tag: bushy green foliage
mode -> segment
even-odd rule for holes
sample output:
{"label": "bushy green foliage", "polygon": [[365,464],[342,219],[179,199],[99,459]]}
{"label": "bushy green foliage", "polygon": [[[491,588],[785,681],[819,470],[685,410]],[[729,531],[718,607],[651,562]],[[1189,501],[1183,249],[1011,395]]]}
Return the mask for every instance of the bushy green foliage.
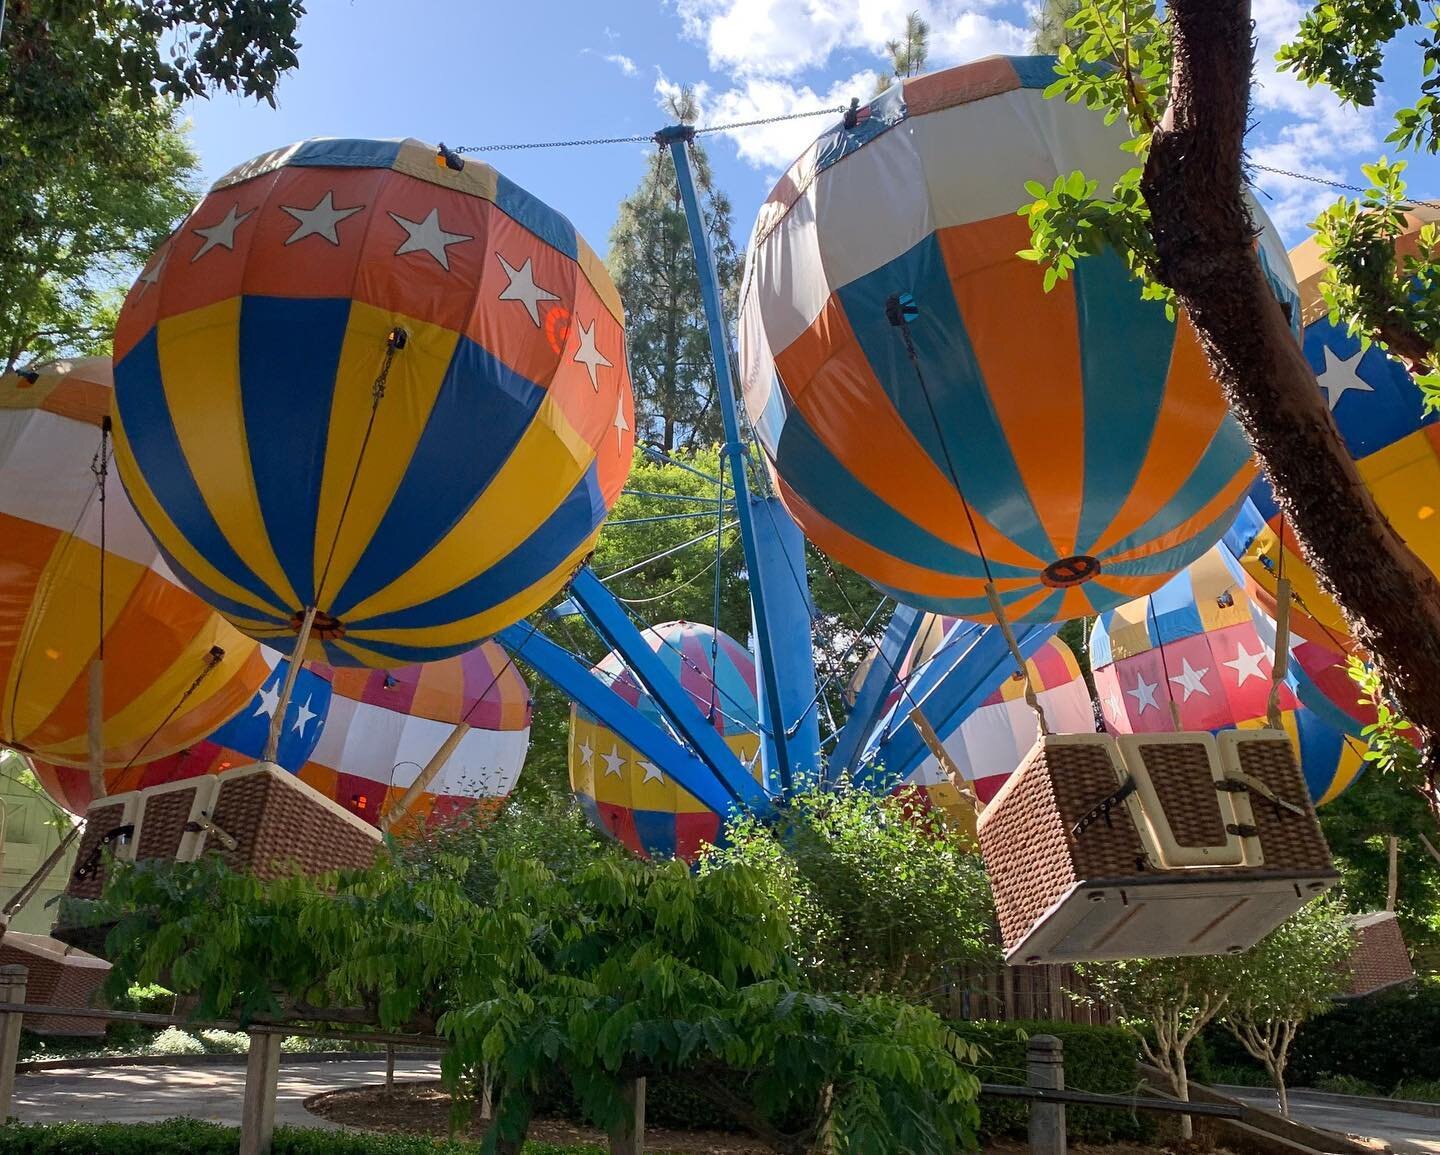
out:
{"label": "bushy green foliage", "polygon": [[701,864],[702,873],[741,863],[753,868],[788,925],[800,960],[815,982],[828,988],[857,992],[888,991],[923,1000],[941,984],[947,968],[996,958],[992,931],[994,916],[988,881],[972,842],[965,835],[947,828],[938,813],[915,813],[894,796],[878,796],[843,782],[804,789],[767,821],[741,815],[727,825],[725,848],[707,853]]}
{"label": "bushy green foliage", "polygon": [[[1137,1063],[1138,1047],[1135,1037],[1123,1028],[1042,1021],[970,1021],[950,1024],[959,1036],[981,1048],[982,1056],[976,1072],[982,1082],[1021,1085],[1027,1081],[1025,1052],[1029,1036],[1047,1034],[1059,1038],[1063,1045],[1066,1088],[1106,1094],[1131,1095],[1138,1085]],[[1131,1115],[1117,1109],[1071,1106],[1066,1109],[1067,1129],[1071,1140],[1098,1144],[1147,1138],[1151,1133],[1144,1116]],[[1028,1105],[1018,1100],[987,1098],[980,1100],[980,1132],[983,1137],[1026,1134]]]}
{"label": "bushy green foliage", "polygon": [[[239,1129],[194,1120],[177,1119],[156,1123],[126,1124],[100,1123],[12,1124],[0,1129],[0,1155],[236,1155],[239,1149]],[[273,1155],[476,1155],[478,1144],[386,1135],[375,1135],[279,1127],[275,1131]],[[524,1155],[603,1155],[602,1149],[588,1145],[559,1145],[532,1142],[525,1145]]]}
{"label": "bushy green foliage", "polygon": [[1337,1005],[1332,1011],[1307,1023],[1298,1033],[1293,1049],[1291,1081],[1298,1086],[1314,1086],[1327,1075],[1360,1078],[1386,1094],[1405,1081],[1433,1079],[1440,1070],[1440,983],[1432,979]]}
{"label": "bushy green foliage", "polygon": [[650,866],[617,853],[580,853],[581,827],[558,839],[522,816],[378,861],[372,869],[265,883],[231,874],[217,860],[117,867],[107,888],[106,905],[119,921],[110,941],[114,985],[164,978],[174,991],[199,995],[200,1017],[250,1016],[295,1005],[366,1008],[385,1028],[436,1031],[451,1042],[442,1070],[458,1103],[474,1092],[482,1068],[498,1083],[497,1126],[486,1141],[501,1151],[517,1150],[547,1078],[560,1071],[585,1117],[606,1128],[623,1118],[622,1083],[631,1078],[665,1073],[729,1112],[779,1150],[803,1150],[823,1129],[837,1150],[897,1150],[948,1155],[972,1134],[978,1083],[967,1067],[975,1055],[933,1013],[889,996],[833,994],[808,982],[792,955],[788,923],[754,870],[738,863],[694,875],[679,862]]}

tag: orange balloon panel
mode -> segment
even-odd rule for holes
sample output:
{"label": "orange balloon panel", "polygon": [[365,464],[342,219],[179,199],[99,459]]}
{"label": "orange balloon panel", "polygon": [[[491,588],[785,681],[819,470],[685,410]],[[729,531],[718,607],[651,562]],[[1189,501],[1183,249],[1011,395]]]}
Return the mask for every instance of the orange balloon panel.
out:
{"label": "orange balloon panel", "polygon": [[[0,743],[60,764],[83,765],[89,762],[88,705],[91,665],[103,655],[102,762],[107,768],[172,753],[214,730],[247,703],[268,672],[257,648],[177,582],[128,501],[112,465],[105,474],[103,503],[95,474],[111,393],[109,359],[93,357],[0,377],[0,693]],[[103,611],[101,533],[104,526]]]}

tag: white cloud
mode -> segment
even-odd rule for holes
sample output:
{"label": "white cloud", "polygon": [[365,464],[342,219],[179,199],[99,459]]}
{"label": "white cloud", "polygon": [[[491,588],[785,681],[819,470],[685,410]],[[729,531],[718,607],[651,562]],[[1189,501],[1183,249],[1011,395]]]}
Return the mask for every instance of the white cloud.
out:
{"label": "white cloud", "polygon": [[617,66],[625,76],[632,77],[638,75],[638,69],[633,60],[624,54],[615,53],[604,56],[606,61]]}
{"label": "white cloud", "polygon": [[[1344,162],[1373,149],[1378,136],[1374,129],[1374,113],[1346,108],[1322,119],[1300,120],[1281,125],[1268,140],[1249,144],[1248,158],[1256,164],[1332,181],[1354,181]],[[1269,198],[1261,197],[1266,210],[1288,242],[1301,238],[1315,215],[1340,194],[1327,185],[1261,170],[1254,173],[1256,186]]]}
{"label": "white cloud", "polygon": [[846,52],[882,56],[886,40],[895,37],[904,27],[907,13],[918,9],[931,26],[931,64],[941,67],[997,52],[1023,51],[1029,39],[1029,31],[1004,19],[984,15],[984,10],[994,8],[998,0],[866,0],[862,3],[841,3],[836,0],[675,0],[686,34],[705,45],[712,68],[740,77],[789,77],[827,64],[835,53]]}
{"label": "white cloud", "polygon": [[[865,101],[873,91],[877,74],[872,70],[863,70],[833,84],[824,92],[778,79],[747,78],[723,92],[715,93],[703,85],[696,89],[700,126],[741,122],[820,109],[841,108],[848,105],[853,96]],[[740,157],[754,167],[772,171],[784,170],[837,117],[836,113],[828,119],[822,115],[751,127],[722,134],[732,140]],[[681,87],[661,75],[654,88],[662,108]]]}
{"label": "white cloud", "polygon": [[[885,42],[903,29],[908,12],[918,9],[931,25],[929,63],[936,69],[997,53],[1026,52],[1030,36],[1029,29],[986,13],[998,0],[867,0],[859,4],[822,0],[675,0],[686,35],[705,44],[712,68],[731,77],[731,88],[705,95],[701,102],[701,124],[743,121],[814,109],[847,106],[851,98],[870,99],[878,73],[888,65]],[[757,168],[775,171],[787,167],[826,125],[820,117],[754,127],[729,134],[741,158]],[[801,74],[834,64],[854,70],[846,79],[818,84],[800,79]],[[662,75],[655,86],[662,101],[679,88]]]}

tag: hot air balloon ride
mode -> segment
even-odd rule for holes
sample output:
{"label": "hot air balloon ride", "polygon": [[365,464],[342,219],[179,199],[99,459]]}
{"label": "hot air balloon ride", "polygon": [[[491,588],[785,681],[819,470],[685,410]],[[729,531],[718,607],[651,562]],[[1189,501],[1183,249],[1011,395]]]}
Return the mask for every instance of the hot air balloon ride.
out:
{"label": "hot air balloon ride", "polygon": [[[1107,728],[1116,733],[1162,733],[1173,730],[1212,731],[1266,726],[1273,676],[1275,624],[1251,603],[1244,575],[1223,547],[1216,547],[1153,594],[1098,616],[1089,638],[1092,671]],[[1350,786],[1364,767],[1361,728],[1375,719],[1360,707],[1352,684],[1346,701],[1344,656],[1311,643],[1297,641],[1292,650],[1288,677],[1278,686],[1279,721],[1294,744],[1312,798],[1318,806],[1332,800]]]}
{"label": "hot air balloon ride", "polygon": [[[529,689],[502,646],[489,642],[456,658],[389,671],[329,667],[315,662],[299,672],[286,713],[276,761],[316,791],[372,825],[410,832],[458,814],[493,809],[511,792],[528,748]],[[289,664],[275,651],[265,647],[270,676],[242,712],[204,740],[165,758],[107,773],[107,794],[115,795],[230,770],[260,758]],[[84,813],[92,800],[87,776],[77,770],[35,762],[36,774],[51,797],[74,813]]]}
{"label": "hot air balloon ride", "polygon": [[[1426,409],[1421,391],[1403,365],[1377,345],[1363,347],[1359,335],[1351,335],[1343,321],[1332,322],[1319,288],[1326,272],[1320,243],[1311,236],[1289,254],[1300,288],[1304,351],[1346,445],[1382,513],[1419,559],[1434,572],[1440,565],[1440,414]],[[1268,481],[1262,475],[1252,488],[1253,509],[1242,515],[1226,539],[1255,585],[1258,598],[1273,611],[1279,576],[1288,578],[1293,589],[1292,630],[1331,649],[1351,647],[1349,628],[1337,604],[1318,585],[1278,507]],[[1436,218],[1434,210],[1413,211],[1397,251],[1413,253],[1421,227]]]}
{"label": "hot air balloon ride", "polygon": [[[110,359],[86,358],[52,363],[0,377],[0,729],[0,744],[38,758],[98,772],[169,754],[206,736],[242,708],[268,672],[257,647],[179,583],[131,506],[107,455],[112,396]],[[91,692],[96,665],[102,666],[98,698]]]}
{"label": "hot air balloon ride", "polygon": [[396,667],[458,655],[544,604],[584,559],[629,470],[634,423],[620,300],[603,264],[564,217],[485,164],[471,160],[436,164],[436,150],[412,140],[318,139],[269,152],[225,174],[153,258],[127,297],[115,336],[116,461],[138,512],[185,583],[248,635],[334,666]]}
{"label": "hot air balloon ride", "polygon": [[[634,852],[649,858],[678,858],[692,862],[704,846],[720,840],[723,817],[682,788],[660,768],[578,705],[572,706],[569,747],[570,782],[576,798],[593,824]],[[695,708],[704,714],[725,743],[758,779],[761,775],[756,673],[750,654],[728,635],[704,624],[679,621],[656,625],[644,631],[645,640],[677,679]],[[664,726],[662,711],[626,667],[620,655],[612,652],[595,666],[596,675],[647,719]]]}
{"label": "hot air balloon ride", "polygon": [[[1124,127],[1081,105],[1044,99],[1054,75],[1051,57],[994,57],[932,74],[905,78],[813,143],[775,186],[754,227],[742,292],[739,330],[745,403],[787,508],[813,543],[906,604],[943,614],[991,620],[990,583],[1012,622],[1065,620],[1108,609],[1154,589],[1219,539],[1254,476],[1250,446],[1228,409],[1185,315],[1172,322],[1159,302],[1144,301],[1120,254],[1108,251],[1084,260],[1048,293],[1043,268],[1016,255],[1031,245],[1028,221],[1015,213],[1028,181],[1051,182],[1079,168],[1104,188],[1130,164]],[[1261,257],[1278,295],[1292,303],[1296,292],[1277,236],[1256,205]]]}

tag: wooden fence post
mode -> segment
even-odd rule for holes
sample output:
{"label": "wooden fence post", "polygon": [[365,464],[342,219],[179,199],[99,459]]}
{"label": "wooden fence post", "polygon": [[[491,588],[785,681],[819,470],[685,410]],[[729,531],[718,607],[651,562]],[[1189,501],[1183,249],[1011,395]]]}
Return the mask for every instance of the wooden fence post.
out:
{"label": "wooden fence post", "polygon": [[[1028,1133],[1031,1155],[1066,1155],[1067,1148],[1065,1108],[1063,1104],[1032,1101],[1029,1110]],[[1034,1089],[1064,1090],[1063,1044],[1059,1038],[1046,1035],[1037,1035],[1030,1038],[1027,1047],[1027,1084]]]}
{"label": "wooden fence post", "polygon": [[[0,1013],[0,1124],[8,1122],[11,1116],[15,1079],[24,1016],[16,1013]],[[11,964],[0,966],[0,1002],[8,1004],[23,1004],[26,1000],[28,969],[25,965]]]}
{"label": "wooden fence post", "polygon": [[239,1155],[270,1155],[273,1137],[275,1109],[282,1038],[280,1034],[264,1031],[250,1031],[243,1105]]}
{"label": "wooden fence post", "polygon": [[643,1077],[623,1082],[621,1092],[626,1104],[626,1115],[623,1123],[612,1131],[609,1138],[610,1155],[644,1155],[645,1135],[645,1113],[646,1081]]}

